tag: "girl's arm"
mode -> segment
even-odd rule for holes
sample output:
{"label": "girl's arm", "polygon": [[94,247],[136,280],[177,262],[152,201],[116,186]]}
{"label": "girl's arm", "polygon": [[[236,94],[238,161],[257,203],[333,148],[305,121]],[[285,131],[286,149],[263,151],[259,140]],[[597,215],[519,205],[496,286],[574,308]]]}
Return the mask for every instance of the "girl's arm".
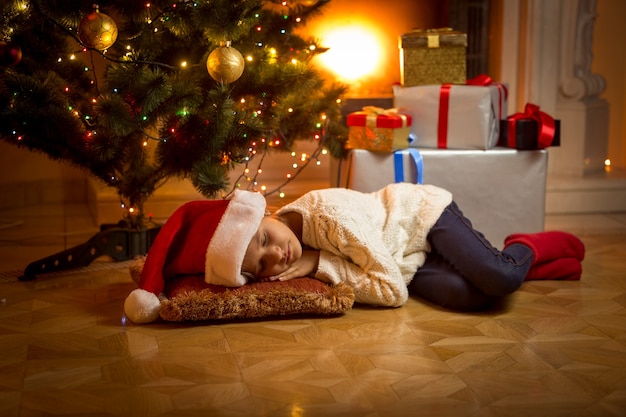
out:
{"label": "girl's arm", "polygon": [[392,259],[379,253],[375,254],[362,252],[363,257],[358,257],[355,262],[349,259],[321,250],[318,269],[315,277],[323,281],[334,283],[343,282],[349,285],[354,291],[356,301],[364,304],[395,307],[403,305],[408,300],[408,288],[397,265]]}
{"label": "girl's arm", "polygon": [[319,250],[309,249],[304,249],[301,257],[285,271],[268,279],[271,281],[286,281],[294,278],[305,277],[314,277],[316,271],[318,267],[320,252]]}

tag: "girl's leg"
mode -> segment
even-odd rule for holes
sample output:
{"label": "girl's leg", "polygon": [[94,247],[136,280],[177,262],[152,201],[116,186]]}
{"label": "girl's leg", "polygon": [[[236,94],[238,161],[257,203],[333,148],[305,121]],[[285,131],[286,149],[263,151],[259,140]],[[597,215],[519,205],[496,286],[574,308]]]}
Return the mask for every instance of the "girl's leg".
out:
{"label": "girl's leg", "polygon": [[490,307],[502,297],[488,295],[477,288],[465,278],[435,251],[428,254],[425,264],[418,270],[408,287],[410,293],[433,303],[449,309],[465,311],[477,311]]}
{"label": "girl's leg", "polygon": [[483,234],[474,229],[470,220],[466,218],[456,204],[452,202],[444,211],[439,219],[428,235],[433,251],[437,253],[475,287],[487,295],[496,296],[502,296],[513,292],[521,286],[533,262],[533,251],[528,246],[521,244],[513,244],[501,251],[492,246]]}

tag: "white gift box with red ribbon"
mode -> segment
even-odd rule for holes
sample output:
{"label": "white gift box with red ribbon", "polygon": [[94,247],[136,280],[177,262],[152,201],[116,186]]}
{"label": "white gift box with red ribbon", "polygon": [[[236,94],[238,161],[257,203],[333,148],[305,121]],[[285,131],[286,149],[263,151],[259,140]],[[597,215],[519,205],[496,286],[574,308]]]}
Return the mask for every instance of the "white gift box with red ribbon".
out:
{"label": "white gift box with red ribbon", "polygon": [[506,84],[493,82],[485,75],[471,80],[465,85],[449,84],[405,87],[397,85],[393,87],[395,108],[412,116],[413,121],[410,133],[410,146],[445,149],[492,149],[498,142],[501,119],[506,119],[508,107],[508,90]]}

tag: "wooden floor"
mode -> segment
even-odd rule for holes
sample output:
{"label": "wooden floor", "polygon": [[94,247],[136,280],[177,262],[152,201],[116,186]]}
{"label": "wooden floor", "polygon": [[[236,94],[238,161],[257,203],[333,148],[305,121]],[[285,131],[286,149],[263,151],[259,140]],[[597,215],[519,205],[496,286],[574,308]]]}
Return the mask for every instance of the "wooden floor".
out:
{"label": "wooden floor", "polygon": [[86,268],[43,277],[29,283],[15,280],[26,263],[83,241],[94,231],[82,206],[0,212],[0,338],[0,416],[268,416],[287,417],[328,416],[390,417],[397,416],[626,416],[626,213],[606,216],[549,216],[546,227],[579,233],[588,249],[581,282],[526,282],[501,310],[478,314],[463,314],[445,311],[412,298],[402,309],[380,309],[357,307],[342,316],[329,318],[305,317],[256,321],[176,325],[161,323],[138,326],[125,321],[122,311],[123,298],[134,288],[124,262],[96,261]]}

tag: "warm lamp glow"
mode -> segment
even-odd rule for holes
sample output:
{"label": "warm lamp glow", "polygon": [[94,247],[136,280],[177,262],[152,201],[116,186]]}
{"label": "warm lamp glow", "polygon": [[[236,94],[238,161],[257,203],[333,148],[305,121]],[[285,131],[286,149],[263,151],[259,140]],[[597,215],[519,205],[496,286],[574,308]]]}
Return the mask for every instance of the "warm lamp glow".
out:
{"label": "warm lamp glow", "polygon": [[347,81],[352,81],[373,73],[377,69],[382,52],[382,47],[378,37],[374,29],[365,25],[355,25],[346,27],[329,29],[327,32],[322,31],[321,36],[323,45],[330,49],[319,57],[323,65],[333,72],[339,77]]}

